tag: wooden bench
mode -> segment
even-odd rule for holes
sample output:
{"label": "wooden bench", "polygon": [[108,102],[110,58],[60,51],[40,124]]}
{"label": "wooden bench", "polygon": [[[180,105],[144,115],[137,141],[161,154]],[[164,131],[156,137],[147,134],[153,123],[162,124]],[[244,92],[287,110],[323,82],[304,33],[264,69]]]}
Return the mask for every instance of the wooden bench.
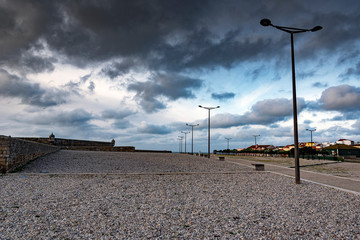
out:
{"label": "wooden bench", "polygon": [[221,156],[219,157],[219,161],[225,161],[225,157]]}
{"label": "wooden bench", "polygon": [[265,167],[264,169],[264,164],[256,163],[251,164],[254,166],[255,166],[255,170],[258,171],[264,171]]}

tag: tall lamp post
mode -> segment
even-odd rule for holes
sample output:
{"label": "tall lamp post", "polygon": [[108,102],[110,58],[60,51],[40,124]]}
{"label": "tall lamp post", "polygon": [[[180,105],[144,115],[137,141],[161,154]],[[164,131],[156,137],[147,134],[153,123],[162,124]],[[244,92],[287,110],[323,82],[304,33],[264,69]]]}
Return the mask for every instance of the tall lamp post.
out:
{"label": "tall lamp post", "polygon": [[186,123],[187,126],[191,126],[192,130],[192,146],[191,144],[192,148],[191,146],[192,151],[191,149],[193,155],[193,129],[194,127],[199,126],[199,124],[195,124],[191,125],[193,124],[188,124]]}
{"label": "tall lamp post", "polygon": [[214,109],[220,108],[220,106],[212,107],[206,107],[199,105],[200,108],[203,108],[208,110],[208,158],[210,158],[210,111]]}
{"label": "tall lamp post", "polygon": [[295,178],[296,184],[300,184],[300,178],[299,157],[298,134],[297,113],[297,105],[296,92],[295,69],[294,44],[293,35],[297,33],[310,32],[308,31],[314,32],[322,29],[322,27],[320,26],[316,26],[311,29],[305,29],[289,27],[279,26],[273,25],[269,19],[263,19],[259,22],[263,26],[270,26],[278,29],[285,32],[289,33],[291,36],[291,49],[292,71],[292,81],[293,103],[293,110],[294,132],[294,142],[295,150],[294,154],[295,160]]}
{"label": "tall lamp post", "polygon": [[227,149],[231,150],[229,148],[229,141],[233,138],[225,138],[227,141]]}
{"label": "tall lamp post", "polygon": [[313,141],[312,134],[313,131],[316,131],[316,129],[306,129],[306,131],[310,131],[311,133],[311,144],[310,142],[312,148],[313,145]]}
{"label": "tall lamp post", "polygon": [[182,136],[178,136],[179,144],[179,153],[182,153],[182,141],[183,137]]}
{"label": "tall lamp post", "polygon": [[256,138],[261,135],[253,135],[255,139],[255,146],[257,149],[256,144],[257,146]]}
{"label": "tall lamp post", "polygon": [[187,153],[186,150],[186,135],[189,133],[191,133],[186,131],[181,131],[181,134],[182,132],[185,136],[185,153]]}

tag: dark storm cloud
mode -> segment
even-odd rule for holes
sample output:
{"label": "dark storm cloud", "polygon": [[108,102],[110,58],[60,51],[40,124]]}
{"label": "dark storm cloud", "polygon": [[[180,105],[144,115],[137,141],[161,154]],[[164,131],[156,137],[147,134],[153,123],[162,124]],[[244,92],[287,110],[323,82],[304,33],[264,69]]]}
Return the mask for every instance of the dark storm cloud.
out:
{"label": "dark storm cloud", "polygon": [[67,102],[67,98],[69,95],[69,93],[65,91],[57,89],[47,89],[41,88],[39,84],[34,84],[24,79],[22,79],[14,75],[9,74],[7,71],[0,69],[0,96],[9,97],[15,97],[20,99],[23,104],[33,105],[42,107],[46,107],[58,105]]}
{"label": "dark storm cloud", "polygon": [[[242,62],[281,58],[289,51],[283,47],[289,45],[289,37],[284,33],[260,26],[259,21],[262,17],[270,17],[276,25],[288,24],[297,27],[312,27],[314,23],[325,27],[320,33],[309,33],[306,37],[299,35],[298,56],[314,57],[321,50],[331,51],[342,49],[344,54],[351,52],[354,42],[358,40],[359,27],[358,23],[360,15],[349,6],[356,5],[356,1],[346,1],[342,4],[332,0],[325,9],[312,1],[260,1],[251,4],[247,1],[227,0],[223,1],[161,0],[148,1],[144,0],[122,1],[111,0],[97,1],[18,1],[2,1],[0,5],[0,32],[2,33],[0,59],[18,54],[40,44],[46,45],[52,51],[66,57],[67,62],[83,66],[96,62],[114,60],[113,64],[103,69],[104,73],[112,78],[128,72],[135,67],[144,66],[156,71],[160,70],[213,69],[219,67],[230,68]],[[51,69],[50,62],[45,59],[36,59],[40,64],[33,68],[38,71]],[[338,4],[342,5],[342,11],[338,12]],[[118,61],[113,59],[123,59]]]}
{"label": "dark storm cloud", "polygon": [[1,36],[0,43],[0,59],[7,59],[21,53],[22,50],[29,48],[37,42],[39,38],[44,32],[44,25],[48,23],[44,17],[46,15],[45,6],[43,6],[37,1],[25,1],[18,0],[14,1],[1,1],[0,6],[0,32]]}
{"label": "dark storm cloud", "polygon": [[224,93],[212,93],[211,96],[213,99],[219,100],[222,101],[220,100],[225,100],[230,99],[235,97],[235,94],[231,92],[228,92]]}
{"label": "dark storm cloud", "polygon": [[340,85],[335,87],[331,87],[322,92],[322,94],[319,100],[321,108],[325,110],[338,111],[342,112],[355,111],[360,111],[360,88],[348,85]]}
{"label": "dark storm cloud", "polygon": [[12,68],[17,70],[22,73],[33,73],[50,72],[54,70],[55,69],[54,62],[55,64],[58,60],[52,57],[37,56],[32,53],[34,50],[30,51],[32,52],[25,52],[18,58],[12,58],[7,60],[6,64]]}
{"label": "dark storm cloud", "polygon": [[127,59],[123,59],[123,60],[119,62],[119,61],[114,62],[108,66],[102,69],[102,72],[110,78],[113,79],[124,74],[125,74],[129,73],[131,69],[137,68],[140,63],[136,63],[135,60],[128,58]]}
{"label": "dark storm cloud", "polygon": [[142,133],[151,134],[156,134],[163,135],[168,134],[172,132],[172,130],[167,127],[163,125],[156,125],[150,124],[146,124],[137,128],[138,132]]}
{"label": "dark storm cloud", "polygon": [[185,76],[174,74],[169,74],[157,73],[152,76],[148,81],[144,82],[139,82],[128,85],[128,90],[136,92],[136,98],[144,110],[149,113],[165,108],[165,104],[157,98],[164,97],[169,101],[173,101],[182,98],[188,99],[194,97],[192,90],[200,88],[202,85],[202,80],[190,78]]}
{"label": "dark storm cloud", "polygon": [[[235,126],[252,125],[272,125],[279,121],[285,120],[292,116],[292,100],[282,98],[278,99],[269,99],[260,101],[256,103],[252,106],[251,111],[247,112],[243,115],[225,114],[218,114],[211,118],[212,123],[212,127],[217,128],[227,128]],[[298,112],[301,112],[305,107],[305,100],[302,98],[298,98]],[[202,126],[206,126],[205,121],[202,125]]]}

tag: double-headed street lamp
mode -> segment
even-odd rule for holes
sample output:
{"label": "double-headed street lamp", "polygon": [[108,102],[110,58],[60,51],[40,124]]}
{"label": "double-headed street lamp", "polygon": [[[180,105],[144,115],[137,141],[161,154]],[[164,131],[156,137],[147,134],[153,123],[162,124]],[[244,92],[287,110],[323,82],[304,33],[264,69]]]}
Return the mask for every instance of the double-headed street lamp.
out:
{"label": "double-headed street lamp", "polygon": [[256,144],[257,146],[256,138],[261,135],[253,135],[255,139],[255,148],[257,148],[257,147]]}
{"label": "double-headed street lamp", "polygon": [[186,135],[189,133],[191,133],[186,131],[181,131],[181,133],[185,134],[185,153],[187,153],[186,150]]}
{"label": "double-headed street lamp", "polygon": [[305,29],[289,27],[279,26],[273,25],[269,19],[262,19],[259,23],[263,26],[270,26],[278,29],[285,32],[290,33],[291,37],[291,49],[292,71],[292,79],[293,101],[293,110],[294,132],[294,144],[295,150],[294,154],[295,160],[295,178],[296,184],[300,184],[300,179],[299,158],[298,134],[297,113],[297,105],[296,92],[295,71],[295,67],[294,48],[294,44],[293,35],[296,33],[310,32],[314,32],[322,29],[322,27],[320,26],[316,26],[311,29]]}
{"label": "double-headed street lamp", "polygon": [[227,149],[231,150],[229,148],[229,141],[233,138],[225,138],[227,141]]}
{"label": "double-headed street lamp", "polygon": [[200,108],[203,108],[208,110],[208,158],[210,158],[210,111],[214,109],[220,108],[220,106],[212,107],[206,107],[199,105]]}
{"label": "double-headed street lamp", "polygon": [[182,136],[178,136],[179,144],[179,153],[182,153],[182,141],[183,137]]}
{"label": "double-headed street lamp", "polygon": [[193,124],[188,124],[186,123],[187,126],[191,126],[192,130],[192,155],[193,153],[193,128],[197,126],[199,126],[199,124],[195,124],[191,125]]}
{"label": "double-headed street lamp", "polygon": [[312,142],[313,144],[312,132],[317,130],[315,129],[306,129],[306,131],[310,131],[311,133],[311,141],[310,145],[311,143],[311,148],[313,146]]}

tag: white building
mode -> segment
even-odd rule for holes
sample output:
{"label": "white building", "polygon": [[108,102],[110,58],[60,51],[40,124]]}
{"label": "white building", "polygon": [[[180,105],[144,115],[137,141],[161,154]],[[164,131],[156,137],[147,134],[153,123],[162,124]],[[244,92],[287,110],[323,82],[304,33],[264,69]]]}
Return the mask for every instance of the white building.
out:
{"label": "white building", "polygon": [[354,145],[354,141],[346,139],[340,139],[336,141],[336,144],[353,145]]}

